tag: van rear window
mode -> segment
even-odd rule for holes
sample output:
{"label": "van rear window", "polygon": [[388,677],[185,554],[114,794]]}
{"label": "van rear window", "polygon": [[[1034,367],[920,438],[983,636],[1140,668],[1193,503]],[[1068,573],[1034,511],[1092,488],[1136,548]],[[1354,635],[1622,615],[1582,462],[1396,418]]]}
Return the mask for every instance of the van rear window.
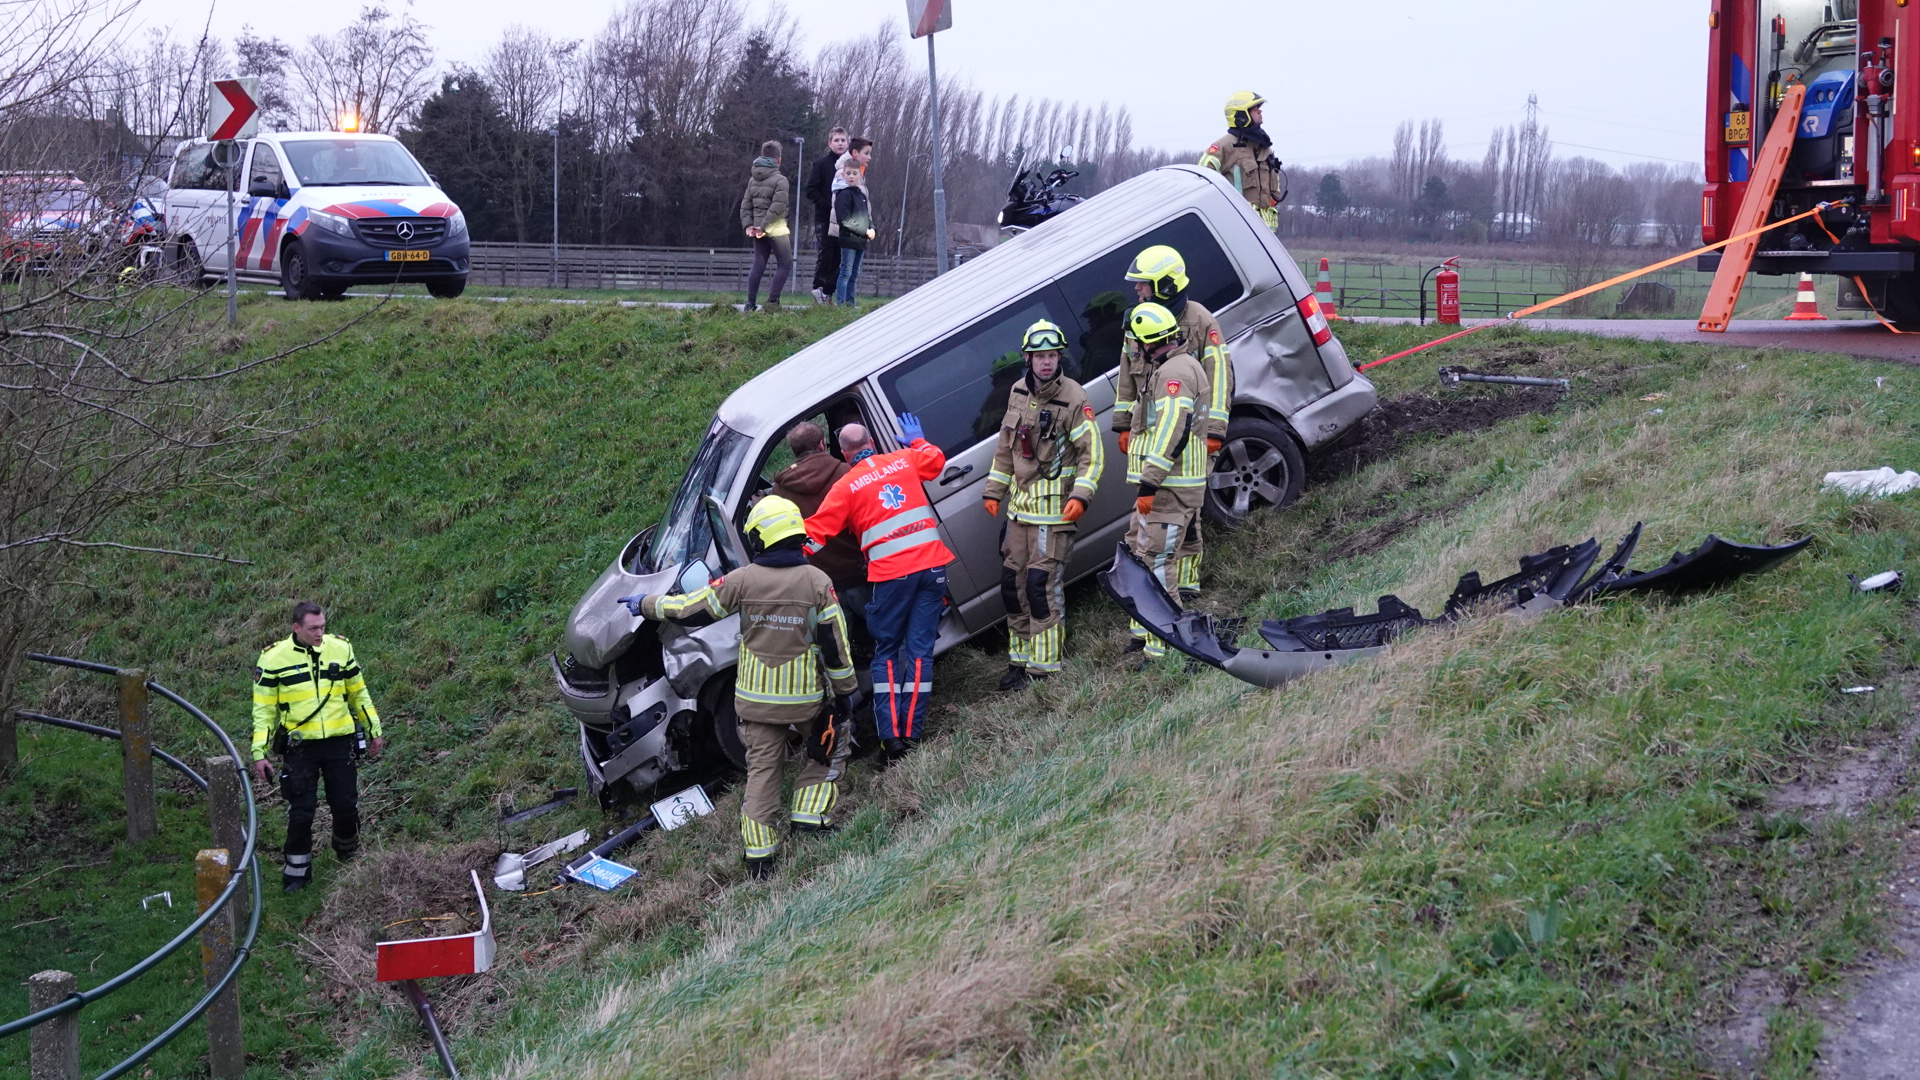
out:
{"label": "van rear window", "polygon": [[[1013,383],[1025,373],[1025,360],[1020,348],[1026,329],[1041,318],[1056,322],[1072,337],[1073,323],[1050,286],[1007,306],[880,376],[880,383],[891,404],[899,411],[913,412],[922,421],[927,439],[951,455],[997,433]],[[1079,377],[1072,355],[1062,362],[1068,377]]]}

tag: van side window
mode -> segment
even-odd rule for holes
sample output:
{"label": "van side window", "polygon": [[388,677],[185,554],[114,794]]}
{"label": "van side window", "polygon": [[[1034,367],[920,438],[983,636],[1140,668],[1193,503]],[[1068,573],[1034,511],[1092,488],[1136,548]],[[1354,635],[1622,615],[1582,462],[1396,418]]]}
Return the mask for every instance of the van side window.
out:
{"label": "van side window", "polygon": [[1126,314],[1136,302],[1133,286],[1123,278],[1137,253],[1148,247],[1165,243],[1181,253],[1190,281],[1188,296],[1215,314],[1242,297],[1247,290],[1236,268],[1197,213],[1188,213],[1117,246],[1100,257],[1059,279],[1059,287],[1078,318],[1078,342],[1083,359],[1082,368],[1091,378],[1118,369]]}
{"label": "van side window", "polygon": [[[913,412],[924,426],[926,437],[949,456],[997,433],[1013,383],[1024,374],[1025,360],[1020,348],[1026,328],[1042,318],[1055,322],[1072,337],[1074,323],[1061,306],[1053,289],[1047,288],[1023,298],[947,338],[879,376],[882,389],[895,411]],[[1063,359],[1063,371],[1070,377],[1079,378],[1075,353]]]}
{"label": "van side window", "polygon": [[208,181],[208,172],[213,169],[210,147],[205,144],[189,144],[180,150],[171,176],[170,187],[175,190],[188,190],[201,189],[217,185]]}
{"label": "van side window", "polygon": [[278,158],[271,145],[265,142],[254,142],[251,159],[248,168],[248,187],[261,183],[271,186],[277,190],[283,181],[282,171]]}

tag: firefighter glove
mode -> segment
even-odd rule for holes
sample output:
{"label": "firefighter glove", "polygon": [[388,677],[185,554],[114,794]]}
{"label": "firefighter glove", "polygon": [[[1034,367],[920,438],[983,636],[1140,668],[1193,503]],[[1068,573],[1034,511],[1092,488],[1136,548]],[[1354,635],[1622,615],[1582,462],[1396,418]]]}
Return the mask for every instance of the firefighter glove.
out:
{"label": "firefighter glove", "polygon": [[911,412],[904,412],[899,415],[899,425],[904,436],[909,444],[924,438],[924,430],[919,420]]}
{"label": "firefighter glove", "polygon": [[615,602],[624,604],[633,616],[642,616],[642,604],[646,598],[646,594],[636,594],[631,596],[620,598]]}
{"label": "firefighter glove", "polygon": [[1210,455],[1219,453],[1223,445],[1223,441],[1220,437],[1214,436],[1207,436],[1207,443],[1208,452]]}
{"label": "firefighter glove", "polygon": [[1137,496],[1135,504],[1136,513],[1142,516],[1146,516],[1152,512],[1155,495],[1150,494]]}
{"label": "firefighter glove", "polygon": [[1131,430],[1126,431],[1122,431],[1118,433],[1118,447],[1123,454],[1128,452],[1131,439]]}
{"label": "firefighter glove", "polygon": [[1087,508],[1086,502],[1078,497],[1073,497],[1068,500],[1063,510],[1063,516],[1068,523],[1077,522],[1083,515]]}
{"label": "firefighter glove", "polygon": [[998,517],[1000,510],[1000,500],[993,498],[985,498],[983,501],[983,507],[988,514],[993,517]]}

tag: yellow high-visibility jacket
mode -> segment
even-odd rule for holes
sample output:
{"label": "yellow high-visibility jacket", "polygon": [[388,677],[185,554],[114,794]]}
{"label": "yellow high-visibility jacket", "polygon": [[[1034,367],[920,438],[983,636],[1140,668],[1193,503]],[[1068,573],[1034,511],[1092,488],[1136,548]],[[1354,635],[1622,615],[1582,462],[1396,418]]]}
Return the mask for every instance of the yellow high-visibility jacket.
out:
{"label": "yellow high-visibility jacket", "polygon": [[381,723],[349,640],[328,633],[317,650],[307,648],[291,635],[262,651],[254,669],[252,754],[256,761],[265,758],[275,726],[284,726],[293,738],[304,741],[351,734],[355,729],[355,715],[360,716],[370,738],[382,736]]}
{"label": "yellow high-visibility jacket", "polygon": [[1013,385],[983,498],[1009,501],[1008,519],[1026,524],[1064,526],[1069,524],[1063,515],[1067,499],[1077,497],[1090,506],[1104,470],[1104,452],[1093,409],[1081,384],[1060,374],[1051,382],[1034,389],[1030,374]]}
{"label": "yellow high-visibility jacket", "polygon": [[[1235,378],[1229,351],[1224,344],[1219,324],[1207,308],[1188,299],[1176,315],[1179,324],[1183,351],[1199,360],[1208,378],[1210,393],[1207,401],[1195,403],[1205,411],[1206,423],[1203,435],[1225,440],[1235,391]],[[1116,400],[1111,421],[1114,432],[1131,431],[1136,438],[1146,430],[1144,410],[1136,411],[1136,402],[1149,396],[1154,367],[1137,341],[1130,337],[1124,340],[1121,366],[1116,385]]]}
{"label": "yellow high-visibility jacket", "polygon": [[1162,488],[1203,488],[1207,481],[1208,459],[1204,438],[1204,417],[1197,403],[1208,400],[1210,391],[1205,373],[1198,362],[1184,352],[1176,352],[1159,363],[1148,386],[1144,435],[1133,440],[1129,454],[1129,480],[1147,491]]}

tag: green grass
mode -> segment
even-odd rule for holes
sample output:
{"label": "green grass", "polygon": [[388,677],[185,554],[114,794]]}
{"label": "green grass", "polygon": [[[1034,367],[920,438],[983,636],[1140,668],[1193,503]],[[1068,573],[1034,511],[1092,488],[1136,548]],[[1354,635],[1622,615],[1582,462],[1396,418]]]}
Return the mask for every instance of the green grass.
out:
{"label": "green grass", "polygon": [[[1920,517],[1900,500],[1860,506],[1815,491],[1822,471],[1913,460],[1920,373],[1835,359],[1500,332],[1376,371],[1387,395],[1438,394],[1431,366],[1493,356],[1577,379],[1567,406],[1472,433],[1427,437],[1214,545],[1205,604],[1267,616],[1360,605],[1387,591],[1434,612],[1462,570],[1504,575],[1520,553],[1647,523],[1641,566],[1706,535],[1773,541],[1813,531],[1814,550],[1764,578],[1686,602],[1618,599],[1520,626],[1496,618],[1414,637],[1381,660],[1269,693],[1173,664],[1133,677],[1115,667],[1125,625],[1091,586],[1073,590],[1068,674],[1013,700],[988,693],[1004,663],[991,636],[943,659],[931,742],[887,774],[855,765],[838,837],[798,845],[771,888],[742,882],[732,793],[713,817],[633,850],[643,878],[611,896],[571,890],[495,901],[502,960],[491,977],[435,985],[466,1071],[518,1076],[929,1075],[1396,1077],[1689,1076],[1703,1066],[1694,1047],[1746,965],[1775,967],[1806,994],[1829,988],[1880,931],[1876,879],[1908,801],[1799,830],[1760,820],[1765,785],[1905,717],[1893,694],[1842,698],[1838,686],[1881,681],[1913,658],[1909,613],[1898,599],[1849,593],[1844,574],[1906,565]],[[247,982],[254,1073],[373,1077],[433,1068],[409,1011],[352,962],[333,972],[317,948],[354,958],[388,922],[464,911],[460,869],[599,819],[579,806],[496,840],[491,796],[509,790],[523,807],[578,778],[572,726],[552,699],[545,659],[578,592],[660,507],[719,398],[748,375],[841,322],[831,310],[771,321],[732,314],[464,303],[402,305],[258,382],[310,391],[318,425],[259,492],[181,501],[129,535],[249,555],[254,567],[101,561],[61,647],[97,659],[143,664],[242,733],[248,666],[295,596],[317,595],[368,665],[393,755],[365,777],[370,857],[346,871],[319,859],[332,895],[269,899],[264,971]],[[5,892],[39,864],[115,833],[114,751],[62,733],[31,733],[5,808],[46,823],[0,837]],[[61,890],[0,899],[1,926],[61,911],[61,895],[105,893],[97,910],[7,943],[9,971],[75,965],[105,938],[139,952],[135,862],[163,882],[193,847],[199,803],[176,795],[156,848],[55,878]],[[295,340],[355,305],[289,305],[261,298],[243,309],[255,345]],[[164,980],[115,1006],[88,1064],[130,1047],[180,991]],[[1774,1022],[1773,1075],[1802,1076],[1818,1027],[1794,1000]],[[1342,327],[1356,361],[1433,336],[1413,327]],[[96,720],[103,700],[75,678],[41,686],[51,705]],[[191,1034],[154,1075],[191,1075],[199,1042]],[[24,1046],[6,1045],[0,1073],[21,1073]],[[190,729],[168,719],[158,741],[172,748]],[[270,848],[284,811],[267,806]]]}

